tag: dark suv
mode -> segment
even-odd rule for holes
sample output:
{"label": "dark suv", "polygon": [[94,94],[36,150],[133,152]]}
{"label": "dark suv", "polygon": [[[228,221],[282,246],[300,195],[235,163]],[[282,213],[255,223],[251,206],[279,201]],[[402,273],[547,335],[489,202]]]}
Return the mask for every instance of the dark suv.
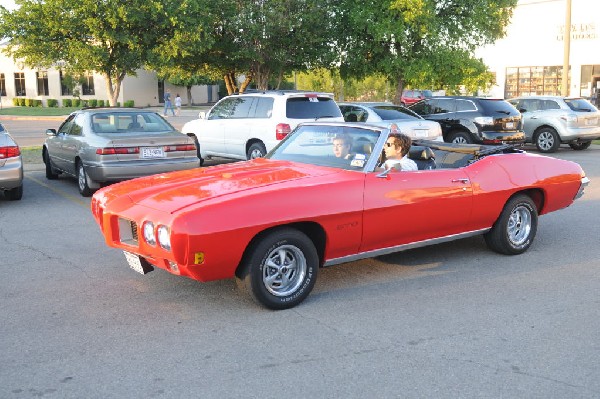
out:
{"label": "dark suv", "polygon": [[523,144],[526,136],[522,130],[522,117],[518,110],[505,100],[488,98],[461,96],[445,96],[428,98],[415,104],[409,108],[426,119],[437,121],[441,125],[444,141],[456,143],[511,144]]}

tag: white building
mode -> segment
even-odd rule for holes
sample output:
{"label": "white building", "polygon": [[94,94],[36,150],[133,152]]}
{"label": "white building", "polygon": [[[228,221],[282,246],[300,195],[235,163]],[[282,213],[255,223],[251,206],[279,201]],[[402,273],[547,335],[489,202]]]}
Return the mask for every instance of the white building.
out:
{"label": "white building", "polygon": [[565,31],[565,20],[567,13],[567,0],[521,0],[515,9],[510,24],[507,29],[507,36],[494,44],[481,49],[477,53],[495,74],[497,84],[489,93],[492,97],[507,98],[525,95],[561,95],[564,52],[564,36],[566,31],[570,31],[570,76],[568,86],[569,96],[592,96],[600,85],[600,0],[571,0],[571,27]]}
{"label": "white building", "polygon": [[[14,62],[12,58],[6,56],[1,52],[2,46],[0,44],[0,98],[3,107],[13,106],[13,97],[41,100],[43,105],[47,106],[48,99],[57,99],[60,107],[64,99],[74,99],[73,95],[63,82],[63,73],[59,68],[39,69],[30,69],[25,67],[19,62]],[[164,103],[163,98],[163,92],[169,88],[173,99],[177,93],[181,96],[183,105],[188,102],[186,87],[172,85],[159,79],[155,72],[141,69],[137,71],[137,76],[127,76],[122,83],[118,101],[123,106],[126,101],[133,100],[135,106],[158,106]],[[79,88],[81,100],[103,100],[108,105],[108,96],[106,88],[106,81],[100,74],[92,73],[86,77],[86,82]],[[218,85],[198,85],[192,87],[192,104],[199,104],[212,103],[218,101]]]}

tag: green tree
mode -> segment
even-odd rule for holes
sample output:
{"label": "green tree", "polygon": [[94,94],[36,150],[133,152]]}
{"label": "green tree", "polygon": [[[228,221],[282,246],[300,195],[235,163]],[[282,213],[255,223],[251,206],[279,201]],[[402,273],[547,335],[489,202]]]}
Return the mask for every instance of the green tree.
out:
{"label": "green tree", "polygon": [[[137,70],[145,65],[156,47],[170,40],[179,23],[180,15],[186,16],[185,7],[191,3],[195,5],[197,0],[130,0],[126,2],[119,0],[16,0],[17,9],[9,12],[5,8],[0,9],[0,37],[10,39],[4,53],[34,68],[50,67],[57,61],[63,61],[74,74],[89,71],[94,71],[104,76],[110,105],[115,105],[120,92],[121,84],[126,75],[135,75]],[[187,29],[198,29],[187,25]]]}
{"label": "green tree", "polygon": [[395,88],[394,102],[399,103],[402,90],[406,85],[439,88],[456,86],[468,81],[470,85],[486,85],[490,80],[490,76],[481,60],[475,59],[473,55],[475,47],[493,42],[504,35],[504,31],[518,0],[371,0],[367,3],[356,0],[339,0],[338,22],[336,42],[340,49],[340,72],[344,78],[351,77],[361,78],[376,73],[384,75]]}

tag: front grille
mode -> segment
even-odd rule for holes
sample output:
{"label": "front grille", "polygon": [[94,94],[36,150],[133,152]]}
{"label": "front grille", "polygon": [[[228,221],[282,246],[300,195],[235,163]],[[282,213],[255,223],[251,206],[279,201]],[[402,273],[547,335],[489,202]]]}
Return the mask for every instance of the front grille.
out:
{"label": "front grille", "polygon": [[138,240],[138,236],[137,223],[134,221],[122,218],[118,218],[119,228],[119,238],[120,242],[128,245],[137,246],[139,241]]}

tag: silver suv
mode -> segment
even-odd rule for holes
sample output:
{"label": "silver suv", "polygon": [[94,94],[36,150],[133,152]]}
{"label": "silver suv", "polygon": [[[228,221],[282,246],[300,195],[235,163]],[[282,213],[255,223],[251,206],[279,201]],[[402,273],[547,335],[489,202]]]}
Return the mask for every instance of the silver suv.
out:
{"label": "silver suv", "polygon": [[555,96],[531,96],[507,100],[512,104],[522,113],[523,121],[523,129],[526,135],[526,141],[534,143],[540,152],[548,153],[557,151],[561,143],[567,143],[573,150],[583,150],[589,147],[592,140],[600,138],[600,111],[588,101],[582,98],[574,98]]}
{"label": "silver suv", "polygon": [[205,159],[213,156],[245,160],[264,156],[301,122],[312,121],[345,121],[331,94],[324,93],[293,91],[265,91],[227,96],[216,103],[208,113],[201,112],[198,119],[185,123],[181,132],[196,139],[201,165]]}

